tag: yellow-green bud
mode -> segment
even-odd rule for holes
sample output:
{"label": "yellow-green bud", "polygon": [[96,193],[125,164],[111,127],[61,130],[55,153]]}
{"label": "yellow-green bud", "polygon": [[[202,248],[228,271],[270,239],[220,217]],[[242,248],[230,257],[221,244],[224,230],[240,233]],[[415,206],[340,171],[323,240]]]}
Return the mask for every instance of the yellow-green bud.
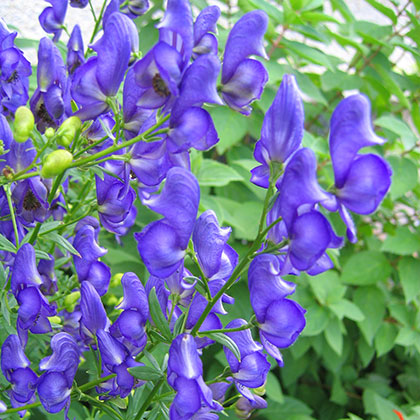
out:
{"label": "yellow-green bud", "polygon": [[105,304],[112,307],[113,306],[115,307],[119,302],[120,299],[114,295],[112,294],[106,294],[103,298]]}
{"label": "yellow-green bud", "polygon": [[76,134],[77,130],[80,129],[82,124],[80,119],[75,116],[71,116],[63,122],[61,126],[57,129],[57,143],[65,147],[69,147],[73,140]]}
{"label": "yellow-green bud", "polygon": [[21,143],[27,141],[34,127],[35,121],[34,116],[29,108],[25,107],[26,106],[22,106],[17,109],[15,113],[14,130],[14,137],[15,141]]}
{"label": "yellow-green bud", "polygon": [[112,287],[116,287],[120,285],[121,285],[121,280],[124,273],[117,273],[111,278],[110,285]]}
{"label": "yellow-green bud", "polygon": [[265,383],[263,385],[257,388],[253,388],[253,392],[257,395],[260,396],[264,396],[266,392]]}
{"label": "yellow-green bud", "polygon": [[75,305],[77,304],[80,298],[80,291],[75,291],[66,296],[64,300],[64,305],[65,309],[69,312],[73,312],[74,310]]}
{"label": "yellow-green bud", "polygon": [[41,172],[41,176],[44,178],[51,178],[62,173],[64,171],[70,166],[73,160],[73,155],[66,150],[59,149],[54,151],[48,155],[45,158]]}
{"label": "yellow-green bud", "polygon": [[3,140],[0,139],[0,155],[3,155],[4,153],[4,144]]}
{"label": "yellow-green bud", "polygon": [[58,316],[51,316],[53,317],[48,317],[49,321],[56,324],[61,324],[61,318]]}
{"label": "yellow-green bud", "polygon": [[48,127],[45,131],[45,133],[44,134],[47,139],[51,139],[54,135],[55,134],[55,130],[51,127]]}

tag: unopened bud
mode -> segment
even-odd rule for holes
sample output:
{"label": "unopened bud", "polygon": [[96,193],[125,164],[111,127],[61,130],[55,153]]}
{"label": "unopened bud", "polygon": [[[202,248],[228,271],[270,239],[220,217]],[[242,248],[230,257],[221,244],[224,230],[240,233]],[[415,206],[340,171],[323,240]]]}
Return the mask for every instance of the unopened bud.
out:
{"label": "unopened bud", "polygon": [[118,304],[120,299],[114,295],[112,294],[106,294],[103,298],[105,304],[109,306],[114,307]]}
{"label": "unopened bud", "polygon": [[47,139],[51,139],[54,135],[55,134],[55,130],[51,127],[48,127],[45,131],[45,133],[44,134]]}
{"label": "unopened bud", "polygon": [[49,321],[56,324],[61,324],[61,318],[58,316],[51,316],[53,317],[48,317]]}
{"label": "unopened bud", "polygon": [[41,176],[44,178],[51,178],[62,173],[64,171],[70,166],[73,160],[73,155],[66,150],[59,149],[54,151],[48,155],[45,158],[41,172]]}
{"label": "unopened bud", "polygon": [[16,142],[22,143],[27,141],[34,127],[35,121],[34,116],[29,108],[25,107],[26,106],[22,106],[17,109],[15,113],[14,130],[14,138]]}
{"label": "unopened bud", "polygon": [[76,134],[77,130],[80,129],[82,124],[80,119],[75,116],[71,116],[63,122],[61,126],[57,129],[57,140],[58,144],[63,145],[61,146],[67,147],[71,144]]}
{"label": "unopened bud", "polygon": [[7,166],[3,169],[2,173],[4,177],[5,176],[6,179],[11,180],[13,178],[14,174],[14,170],[8,166]]}
{"label": "unopened bud", "polygon": [[116,287],[120,285],[121,285],[121,280],[124,274],[125,273],[117,273],[111,278],[110,285],[112,287]]}
{"label": "unopened bud", "polygon": [[4,153],[4,144],[3,140],[0,140],[0,155],[3,155]]}
{"label": "unopened bud", "polygon": [[75,291],[66,296],[64,300],[64,308],[69,312],[73,312],[74,310],[75,305],[79,302],[80,296],[80,291]]}

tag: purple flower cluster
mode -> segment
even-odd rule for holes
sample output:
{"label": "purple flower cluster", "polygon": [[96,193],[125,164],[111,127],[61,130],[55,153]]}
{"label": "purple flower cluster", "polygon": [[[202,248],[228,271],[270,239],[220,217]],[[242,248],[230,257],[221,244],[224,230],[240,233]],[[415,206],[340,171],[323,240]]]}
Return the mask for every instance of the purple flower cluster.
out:
{"label": "purple flower cluster", "polygon": [[[374,212],[389,189],[391,172],[385,160],[376,154],[360,154],[361,148],[384,143],[372,130],[369,99],[358,93],[339,103],[331,118],[330,147],[335,185],[327,191],[318,184],[316,156],[311,149],[302,147],[304,107],[294,76],[286,74],[263,122],[260,140],[256,143],[254,155],[259,165],[251,171],[251,181],[268,192],[257,238],[242,259],[229,243],[231,228],[221,227],[214,212],[200,207],[200,185],[190,169],[190,150],[207,151],[218,142],[218,133],[206,106],[225,106],[249,116],[252,102],[260,98],[269,76],[263,64],[252,56],[266,57],[263,40],[269,19],[264,11],[248,12],[230,29],[221,63],[216,33],[220,10],[216,5],[204,8],[194,21],[188,0],[169,0],[162,21],[158,24],[159,40],[140,60],[139,37],[134,18],[148,11],[148,0],[112,0],[101,14],[102,29],[96,24],[92,40],[101,35],[86,51],[79,25],[73,28],[68,43],[66,64],[56,44],[63,31],[68,0],[47,0],[51,4],[41,13],[40,22],[45,31],[55,37],[40,40],[38,52],[37,86],[21,118],[17,107],[27,104],[30,65],[14,45],[14,36],[0,20],[0,137],[2,146],[0,200],[0,231],[6,245],[0,253],[1,263],[10,271],[10,293],[17,301],[16,331],[2,344],[1,369],[11,386],[8,392],[12,407],[20,407],[38,400],[50,414],[69,409],[74,378],[85,352],[93,352],[98,377],[94,384],[101,400],[126,397],[144,382],[131,373],[145,365],[139,361],[147,344],[163,343],[169,352],[161,373],[167,368],[167,382],[176,394],[168,413],[171,419],[217,419],[229,386],[234,384],[241,396],[236,408],[244,414],[267,405],[253,390],[264,386],[270,368],[267,353],[283,366],[280,350],[293,344],[305,326],[305,310],[290,298],[297,286],[281,277],[285,275],[318,274],[332,267],[327,249],[342,247],[343,239],[335,234],[327,214],[338,211],[344,221],[350,242],[356,241],[356,230],[349,211],[364,215]],[[134,233],[140,257],[150,275],[144,287],[137,274],[129,271],[120,276],[124,299],[110,303],[106,295],[111,282],[111,268],[102,260],[108,252],[102,245],[102,228],[118,241],[136,224],[136,201],[161,216]],[[248,268],[248,285],[254,316],[248,321],[236,318],[223,327],[222,317],[235,300],[226,293]],[[223,343],[228,367],[209,387],[204,379],[201,351],[217,341]],[[33,370],[24,352],[31,334],[46,334],[53,353],[39,360],[39,371]],[[87,0],[70,0],[71,7],[85,8]],[[58,314],[62,326],[52,325],[50,318]],[[252,329],[258,329],[260,342],[253,340]],[[104,301],[115,310],[108,316]],[[8,121],[15,113],[13,133]]]}

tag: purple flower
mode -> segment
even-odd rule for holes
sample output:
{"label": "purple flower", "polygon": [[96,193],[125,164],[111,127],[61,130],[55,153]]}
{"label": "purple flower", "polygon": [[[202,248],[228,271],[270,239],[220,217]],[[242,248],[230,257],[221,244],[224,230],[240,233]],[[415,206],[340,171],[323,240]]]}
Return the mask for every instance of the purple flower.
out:
{"label": "purple flower", "polygon": [[248,116],[251,111],[250,103],[261,96],[264,86],[268,79],[267,71],[261,63],[255,60],[247,58],[251,55],[257,55],[263,57],[267,57],[263,45],[264,34],[268,24],[268,18],[265,12],[257,10],[246,14],[236,22],[229,34],[226,45],[222,70],[222,96],[226,103],[232,108]]}
{"label": "purple flower", "polygon": [[15,47],[14,40],[17,34],[16,32],[9,32],[7,26],[4,21],[0,17],[0,100],[3,107],[3,113],[7,113],[7,110],[15,112],[18,107],[26,104],[28,99],[29,77],[32,72],[31,66],[28,60],[26,60],[21,50]]}
{"label": "purple flower", "polygon": [[279,259],[275,255],[265,254],[256,257],[251,263],[248,272],[248,281],[250,293],[251,304],[254,310],[260,330],[260,334],[261,342],[268,353],[277,360],[280,366],[284,365],[278,347],[283,348],[288,347],[293,344],[305,326],[304,310],[298,303],[286,298],[295,291],[295,284],[284,281],[280,276],[281,267]]}
{"label": "purple flower", "polygon": [[199,188],[197,180],[191,172],[182,168],[174,167],[169,170],[166,181],[161,193],[142,201],[148,207],[165,217],[148,225],[139,233],[134,233],[135,237],[138,242],[138,249],[143,261],[151,274],[160,277],[169,277],[179,266],[184,257],[193,228],[198,208],[199,198]]}
{"label": "purple flower", "polygon": [[[265,384],[266,378],[271,366],[266,357],[262,352],[262,346],[253,340],[250,330],[248,330],[226,333],[237,345],[240,352],[241,360],[239,361],[230,350],[224,347],[224,351],[231,370],[234,382],[239,392],[251,402],[251,406],[255,402],[255,398],[248,388],[258,388]],[[225,328],[237,328],[247,324],[246,320],[240,319],[235,319],[228,324]]]}
{"label": "purple flower", "polygon": [[30,101],[30,106],[35,118],[38,130],[44,132],[46,128],[50,127],[55,128],[61,124],[65,110],[66,92],[67,86],[66,69],[59,50],[49,38],[43,37],[40,42],[38,52],[38,63],[37,76],[38,86],[33,95]]}
{"label": "purple flower", "polygon": [[211,390],[205,383],[202,376],[203,372],[203,366],[198,354],[197,346],[193,337],[187,334],[183,334],[176,337],[171,344],[169,351],[168,369],[167,371],[169,384],[177,393],[170,407],[170,418],[175,420],[190,419],[204,406],[216,411],[221,411],[222,407],[219,403],[213,400],[213,395]]}
{"label": "purple flower", "polygon": [[133,22],[126,16],[118,12],[112,14],[107,20],[105,26],[103,36],[92,47],[97,53],[97,57],[92,57],[84,64],[78,68],[74,74],[71,90],[72,97],[82,108],[76,113],[82,120],[92,119],[110,110],[110,107],[107,102],[107,98],[115,96],[117,93],[130,61],[131,51],[138,49],[138,35],[137,30]]}
{"label": "purple flower", "polygon": [[217,38],[213,35],[218,32],[216,24],[221,12],[218,6],[208,6],[199,13],[194,24],[194,42],[193,55],[196,57],[200,55],[212,53],[217,55],[218,51],[218,45]]}
{"label": "purple flower", "polygon": [[304,113],[303,104],[294,75],[285,74],[275,98],[269,109],[265,115],[261,132],[261,138],[256,144],[254,155],[255,159],[262,164],[251,171],[252,173],[251,182],[268,189],[270,173],[270,162],[285,163],[296,150],[300,147],[304,129]]}
{"label": "purple flower", "polygon": [[83,41],[81,31],[79,25],[75,25],[73,29],[67,45],[68,50],[67,51],[67,67],[69,74],[73,74],[77,68],[81,66],[85,62]]}
{"label": "purple flower", "polygon": [[5,377],[12,385],[9,396],[14,407],[18,407],[27,403],[33,399],[34,394],[38,380],[37,375],[29,368],[30,362],[26,356],[25,356],[23,348],[19,339],[16,335],[9,335],[4,342],[1,348],[1,368]]}
{"label": "purple flower", "polygon": [[335,193],[338,203],[329,206],[324,204],[326,208],[333,211],[338,209],[347,227],[347,236],[352,243],[357,241],[355,227],[348,210],[361,214],[369,214],[375,211],[385,196],[390,187],[392,171],[390,167],[384,159],[374,154],[359,155],[358,151],[363,147],[381,145],[386,141],[374,134],[370,118],[370,103],[367,97],[360,94],[356,94],[343,99],[336,108],[332,116],[330,126],[330,149],[335,179]]}
{"label": "purple flower", "polygon": [[86,7],[89,2],[89,0],[70,0],[70,6],[76,8],[82,8]]}
{"label": "purple flower", "polygon": [[51,342],[52,355],[45,358],[40,361],[40,370],[46,371],[39,379],[37,390],[41,403],[47,412],[52,413],[57,413],[67,406],[66,415],[70,404],[70,396],[72,385],[79,363],[79,350],[76,342],[73,337],[64,332],[60,332],[52,337]]}
{"label": "purple flower", "polygon": [[109,285],[111,274],[109,267],[100,261],[97,260],[108,252],[106,249],[99,246],[94,228],[89,225],[85,225],[79,230],[77,232],[73,242],[73,245],[79,253],[81,257],[74,255],[73,257],[75,266],[79,281],[81,282],[85,280],[90,282],[98,292],[100,296],[105,294]]}
{"label": "purple flower", "polygon": [[45,0],[53,6],[45,8],[39,17],[39,20],[42,27],[47,33],[53,33],[54,35],[53,41],[56,42],[59,40],[61,34],[67,8],[68,0]]}

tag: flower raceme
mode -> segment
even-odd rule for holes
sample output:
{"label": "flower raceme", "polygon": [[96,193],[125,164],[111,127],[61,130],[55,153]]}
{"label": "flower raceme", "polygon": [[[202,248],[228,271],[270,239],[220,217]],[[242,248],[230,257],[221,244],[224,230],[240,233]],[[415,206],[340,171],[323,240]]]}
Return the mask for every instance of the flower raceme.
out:
{"label": "flower raceme", "polygon": [[[10,388],[1,397],[24,412],[26,404],[42,405],[49,414],[69,409],[72,394],[93,403],[94,397],[83,392],[95,387],[101,401],[94,404],[118,415],[108,399],[137,399],[136,388],[145,384],[143,406],[138,408],[138,419],[158,398],[172,420],[203,419],[216,420],[223,407],[229,408],[228,388],[234,385],[241,396],[235,408],[244,416],[267,404],[258,394],[271,368],[267,354],[283,365],[281,350],[294,344],[305,326],[305,310],[292,297],[297,285],[283,279],[282,275],[317,274],[333,267],[327,249],[342,247],[343,240],[334,233],[327,211],[340,213],[348,229],[347,235],[352,242],[357,238],[349,211],[367,215],[377,208],[390,186],[390,169],[380,155],[359,153],[363,147],[383,144],[371,128],[369,99],[359,93],[341,101],[331,119],[330,148],[335,184],[328,192],[318,183],[316,157],[312,150],[302,146],[304,117],[303,102],[294,76],[286,73],[264,118],[261,133],[253,154],[259,165],[251,171],[251,181],[268,191],[257,236],[241,259],[233,247],[232,228],[221,226],[215,212],[206,208],[194,170],[201,163],[197,156],[215,146],[220,139],[208,108],[226,106],[248,116],[252,111],[252,102],[260,98],[269,75],[263,64],[252,57],[267,58],[263,41],[269,18],[263,10],[245,13],[228,32],[224,54],[220,54],[216,28],[221,12],[216,5],[203,9],[194,20],[189,0],[168,0],[154,46],[140,58],[138,29],[132,20],[149,9],[147,0],[112,0],[98,15],[89,50],[77,24],[69,35],[66,65],[55,43],[63,32],[67,1],[51,0],[39,19],[44,29],[55,37],[41,39],[38,51],[37,86],[30,100],[31,112],[23,107],[28,99],[29,63],[14,45],[14,36],[0,20],[0,146],[2,150],[0,200],[1,260],[11,284],[5,283],[4,297],[16,300],[13,331],[2,344],[1,367]],[[133,230],[140,259],[150,277],[127,271],[111,279],[116,257],[102,245],[112,240],[130,246],[120,238]],[[222,320],[236,300],[226,293],[247,269],[249,294],[254,315],[250,321],[235,319],[227,323]],[[223,343],[227,368],[208,385],[201,357],[203,350],[217,342]],[[42,334],[43,347],[29,356],[40,363],[36,375],[24,350],[39,342],[34,335]],[[172,403],[158,394],[164,378],[175,393]],[[88,366],[91,382],[75,386],[76,372]],[[144,225],[136,216],[144,214],[144,206],[161,216]],[[158,362],[151,353],[155,347],[164,348],[168,356]],[[70,6],[84,8],[86,0],[71,0]],[[254,341],[252,329],[258,330],[260,339]]]}

